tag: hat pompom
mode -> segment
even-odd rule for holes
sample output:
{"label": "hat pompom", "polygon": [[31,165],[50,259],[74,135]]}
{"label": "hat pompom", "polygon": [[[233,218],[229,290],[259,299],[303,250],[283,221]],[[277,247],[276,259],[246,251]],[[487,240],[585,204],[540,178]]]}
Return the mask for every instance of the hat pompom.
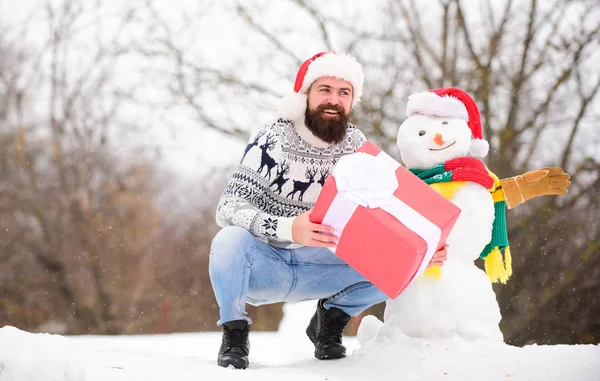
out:
{"label": "hat pompom", "polygon": [[472,139],[471,142],[469,149],[469,152],[472,156],[477,157],[484,157],[488,154],[489,150],[489,144],[486,140],[482,139]]}
{"label": "hat pompom", "polygon": [[296,121],[299,120],[303,120],[307,105],[307,95],[303,93],[290,92],[282,98],[278,107],[277,112],[278,117],[288,120]]}

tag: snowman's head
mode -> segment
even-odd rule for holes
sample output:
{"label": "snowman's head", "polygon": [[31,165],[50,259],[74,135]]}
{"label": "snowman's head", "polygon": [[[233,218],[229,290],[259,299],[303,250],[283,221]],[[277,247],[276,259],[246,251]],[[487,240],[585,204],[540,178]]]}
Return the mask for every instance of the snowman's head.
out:
{"label": "snowman's head", "polygon": [[442,88],[414,94],[410,96],[407,105],[407,111],[408,119],[400,126],[397,137],[397,145],[401,152],[402,159],[407,167],[424,169],[432,167],[454,158],[470,155],[484,157],[487,153],[489,147],[487,142],[482,139],[482,131],[479,110],[474,100],[465,92],[456,88]]}
{"label": "snowman's head", "polygon": [[425,115],[413,115],[404,121],[399,129],[397,137],[397,145],[400,151],[403,162],[407,167],[423,169],[432,167],[454,158],[467,156],[471,143],[471,131],[466,121],[460,118],[448,118]]}

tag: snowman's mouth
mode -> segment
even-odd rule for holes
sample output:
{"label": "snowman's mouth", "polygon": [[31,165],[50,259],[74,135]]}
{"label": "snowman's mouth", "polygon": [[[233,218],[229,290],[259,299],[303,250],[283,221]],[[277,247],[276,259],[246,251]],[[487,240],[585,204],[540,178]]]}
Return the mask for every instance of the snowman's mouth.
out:
{"label": "snowman's mouth", "polygon": [[452,146],[456,143],[456,141],[442,148],[437,149],[433,148],[431,148],[428,150],[435,151],[439,151],[444,150]]}

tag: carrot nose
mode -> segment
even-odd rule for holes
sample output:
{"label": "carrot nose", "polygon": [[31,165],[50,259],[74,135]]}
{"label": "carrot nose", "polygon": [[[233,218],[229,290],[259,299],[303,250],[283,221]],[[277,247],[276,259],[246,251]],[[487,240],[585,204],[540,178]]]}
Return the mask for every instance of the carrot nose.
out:
{"label": "carrot nose", "polygon": [[445,143],[442,137],[442,134],[438,132],[436,134],[434,139],[435,143],[441,146],[445,144]]}

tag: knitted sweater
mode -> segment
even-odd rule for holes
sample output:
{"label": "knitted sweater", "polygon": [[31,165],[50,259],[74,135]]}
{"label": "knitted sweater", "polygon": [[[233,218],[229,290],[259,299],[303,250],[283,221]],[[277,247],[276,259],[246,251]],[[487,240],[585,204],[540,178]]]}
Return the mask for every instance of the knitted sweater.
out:
{"label": "knitted sweater", "polygon": [[273,123],[264,125],[251,138],[237,167],[224,191],[217,208],[216,218],[218,226],[241,226],[260,239],[276,247],[291,248],[301,246],[292,242],[292,223],[294,218],[311,208],[316,201],[325,180],[341,157],[355,152],[367,139],[355,125],[348,124],[346,138],[340,143],[329,145],[315,137],[304,125],[296,129],[291,121],[280,119]]}

